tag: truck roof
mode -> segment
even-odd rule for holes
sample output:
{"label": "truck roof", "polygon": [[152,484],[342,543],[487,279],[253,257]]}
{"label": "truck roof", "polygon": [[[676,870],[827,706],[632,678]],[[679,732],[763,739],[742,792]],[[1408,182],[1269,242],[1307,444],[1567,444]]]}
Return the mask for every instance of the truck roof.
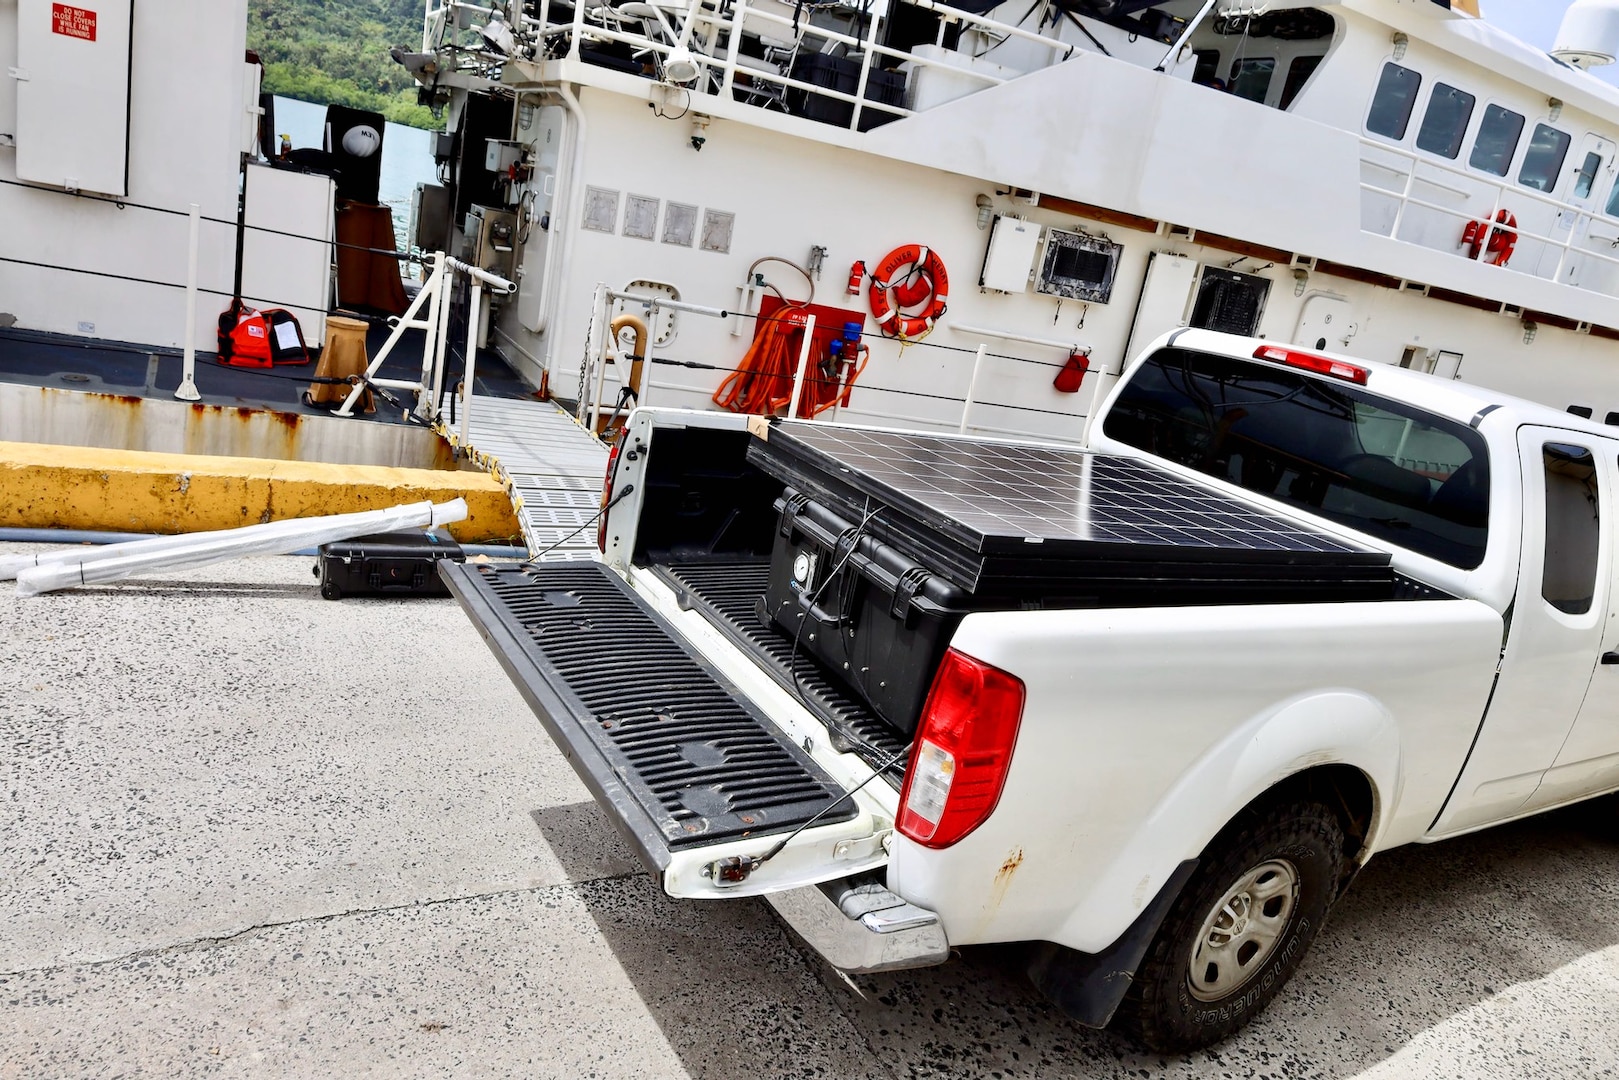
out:
{"label": "truck roof", "polygon": [[1619,427],[1607,425],[1532,401],[1454,379],[1449,379],[1347,354],[1299,347],[1262,338],[1231,335],[1206,330],[1188,329],[1173,332],[1158,343],[1162,346],[1172,345],[1242,359],[1253,359],[1257,348],[1275,346],[1339,361],[1368,371],[1367,388],[1376,393],[1467,424],[1477,424],[1483,413],[1501,411],[1514,428],[1521,424],[1540,424],[1583,431],[1611,438],[1619,438]]}

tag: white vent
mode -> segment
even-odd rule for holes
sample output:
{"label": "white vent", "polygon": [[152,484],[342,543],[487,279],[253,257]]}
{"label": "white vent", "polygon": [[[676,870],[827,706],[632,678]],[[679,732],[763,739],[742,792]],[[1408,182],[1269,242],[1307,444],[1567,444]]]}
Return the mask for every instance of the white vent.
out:
{"label": "white vent", "polygon": [[1564,16],[1552,54],[1555,58],[1581,69],[1614,63],[1619,53],[1619,0],[1575,0]]}

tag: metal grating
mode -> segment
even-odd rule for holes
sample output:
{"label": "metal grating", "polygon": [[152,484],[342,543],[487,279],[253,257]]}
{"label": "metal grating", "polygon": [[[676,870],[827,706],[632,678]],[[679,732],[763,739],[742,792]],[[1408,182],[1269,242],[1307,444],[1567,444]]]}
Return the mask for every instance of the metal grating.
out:
{"label": "metal grating", "polygon": [[494,461],[510,483],[527,545],[532,553],[557,545],[546,559],[593,557],[597,531],[590,525],[597,515],[608,450],[554,402],[479,397],[474,400],[470,417],[469,445],[479,454]]}
{"label": "metal grating", "polygon": [[[785,831],[805,822],[840,798],[842,791],[812,760],[720,679],[719,672],[674,638],[670,629],[606,567],[578,561],[521,567],[480,566],[457,578],[488,600],[492,617],[517,634],[528,659],[573,714],[549,717],[559,741],[572,745],[578,737],[589,741],[645,812],[670,849],[729,838]],[[850,819],[856,807],[844,801],[820,819],[828,823]],[[457,589],[476,621],[477,608]]]}
{"label": "metal grating", "polygon": [[[870,707],[842,687],[828,669],[802,648],[795,652],[791,638],[760,618],[756,607],[766,592],[771,564],[766,560],[665,565],[657,568],[690,604],[704,611],[732,641],[767,663],[761,667],[785,688],[792,692],[832,730],[834,749],[855,752],[874,767],[900,753],[905,743],[899,732],[873,712]],[[904,760],[892,764],[884,774],[896,783],[903,776]]]}

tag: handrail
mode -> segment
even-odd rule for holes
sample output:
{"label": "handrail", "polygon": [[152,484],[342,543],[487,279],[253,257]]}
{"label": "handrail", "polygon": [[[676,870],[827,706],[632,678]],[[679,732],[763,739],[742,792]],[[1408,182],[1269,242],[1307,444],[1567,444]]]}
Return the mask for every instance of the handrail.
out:
{"label": "handrail", "polygon": [[[684,39],[702,70],[698,87],[730,98],[737,87],[739,71],[750,86],[763,84],[807,93],[853,106],[848,120],[839,126],[858,131],[868,110],[894,117],[914,115],[906,106],[868,99],[874,65],[908,64],[914,69],[933,68],[986,88],[1008,82],[1005,77],[951,61],[892,48],[877,41],[886,16],[871,16],[858,36],[818,25],[740,0],[727,7],[712,0],[696,0],[689,6],[648,1],[659,8],[650,14],[625,14],[610,5],[576,0],[566,21],[553,21],[553,0],[540,0],[536,13],[505,14],[508,4],[462,0],[427,0],[423,24],[423,50],[436,51],[454,39],[458,11],[488,17],[498,11],[519,32],[520,56],[538,60],[558,56],[581,62],[581,44],[590,41],[629,45],[636,54],[664,58]],[[789,64],[779,64],[775,72],[749,63],[740,50],[745,33],[775,37],[784,28],[796,51],[808,38],[824,47],[839,47],[861,58],[852,93],[794,78]],[[939,15],[942,21],[989,32],[1004,40],[1017,39],[1036,43],[1051,51],[1047,64],[1070,59],[1079,47],[1050,32],[1035,31],[951,6],[938,0],[891,0],[895,3]],[[460,50],[453,59],[440,58],[460,70],[479,70],[493,78],[504,59],[486,50]],[[566,52],[551,47],[551,41],[566,38]],[[641,26],[640,33],[626,28],[624,20],[633,20]],[[667,20],[660,13],[665,6],[671,13]]]}
{"label": "handrail", "polygon": [[[1358,136],[1363,152],[1361,163],[1405,178],[1399,190],[1361,180],[1359,190],[1397,200],[1398,209],[1386,235],[1398,240],[1408,207],[1417,207],[1469,221],[1482,221],[1490,229],[1541,243],[1559,252],[1559,260],[1548,277],[1532,271],[1519,271],[1559,283],[1573,255],[1619,266],[1619,258],[1575,244],[1581,218],[1591,221],[1606,220],[1608,215],[1500,178],[1480,176],[1456,166],[1430,160],[1406,148]],[[1509,201],[1521,207],[1525,202],[1546,207],[1560,215],[1571,215],[1566,238],[1540,233],[1519,226],[1496,222],[1496,217]],[[1415,196],[1411,190],[1419,182],[1465,197],[1470,203],[1476,193],[1493,192],[1493,202],[1487,214],[1481,216],[1476,209],[1438,204]],[[1473,189],[1461,190],[1420,174],[1423,168],[1473,183]],[[1364,156],[1365,149],[1372,149],[1405,162],[1404,169]],[[1607,242],[1588,233],[1586,239]],[[1482,245],[1477,260],[1487,254]],[[1604,295],[1617,295],[1609,290]]]}

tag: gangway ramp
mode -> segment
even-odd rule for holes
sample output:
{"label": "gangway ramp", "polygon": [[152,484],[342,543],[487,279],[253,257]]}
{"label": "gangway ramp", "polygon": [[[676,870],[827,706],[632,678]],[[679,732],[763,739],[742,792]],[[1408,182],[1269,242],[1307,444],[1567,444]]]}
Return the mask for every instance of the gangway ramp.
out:
{"label": "gangway ramp", "polygon": [[596,529],[589,526],[600,509],[600,496],[609,450],[555,402],[478,396],[472,401],[464,450],[509,486],[530,553],[547,551],[546,560],[586,558],[596,554]]}

